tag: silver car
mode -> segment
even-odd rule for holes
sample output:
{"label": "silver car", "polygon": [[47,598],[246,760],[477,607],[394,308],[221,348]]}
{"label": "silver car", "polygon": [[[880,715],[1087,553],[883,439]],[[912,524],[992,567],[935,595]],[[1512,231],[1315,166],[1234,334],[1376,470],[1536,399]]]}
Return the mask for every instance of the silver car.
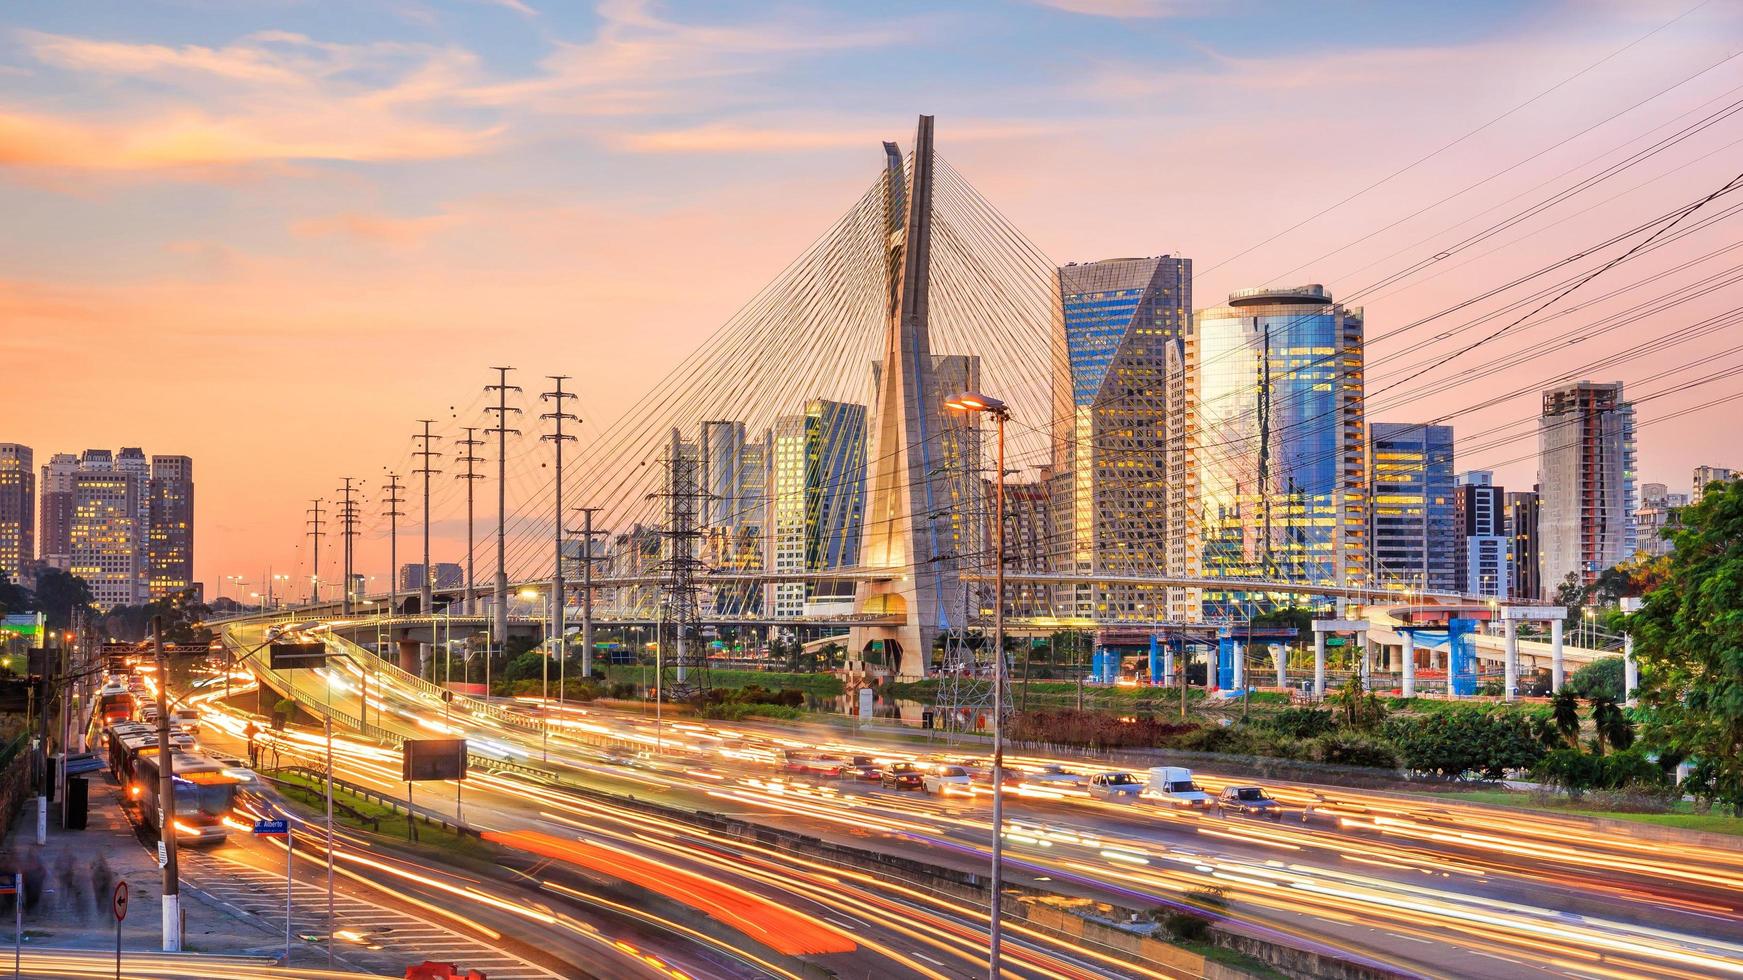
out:
{"label": "silver car", "polygon": [[1143,783],[1134,775],[1128,772],[1098,773],[1091,777],[1088,784],[1088,792],[1094,798],[1106,800],[1137,800],[1143,789]]}

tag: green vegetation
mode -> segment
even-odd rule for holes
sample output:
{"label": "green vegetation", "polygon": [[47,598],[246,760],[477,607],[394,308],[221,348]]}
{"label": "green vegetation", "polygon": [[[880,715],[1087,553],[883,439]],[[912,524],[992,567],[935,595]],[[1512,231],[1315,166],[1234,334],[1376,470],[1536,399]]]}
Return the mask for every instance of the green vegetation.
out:
{"label": "green vegetation", "polygon": [[1484,803],[1515,808],[1542,810],[1559,814],[1630,821],[1685,830],[1743,836],[1743,818],[1703,811],[1699,805],[1686,801],[1675,801],[1663,804],[1662,809],[1654,812],[1606,808],[1599,804],[1611,802],[1615,799],[1596,792],[1580,803],[1560,796],[1505,789],[1459,789],[1431,795],[1433,799],[1452,798],[1463,802]]}
{"label": "green vegetation", "polygon": [[[817,697],[833,697],[846,693],[842,679],[833,673],[805,673],[770,671],[718,669],[710,668],[709,673],[710,686],[717,689],[760,687],[796,690]],[[639,685],[652,682],[653,670],[651,666],[629,665],[612,665],[604,668],[607,681],[614,685],[623,684]]]}
{"label": "green vegetation", "polygon": [[[416,839],[412,838],[405,814],[372,800],[353,794],[340,785],[334,784],[335,822],[353,830],[368,832],[397,841],[440,850],[448,854],[494,864],[496,857],[490,845],[476,838],[445,829],[439,824],[426,824],[420,819],[416,820]],[[280,776],[282,796],[308,810],[305,816],[312,820],[317,813],[324,818],[325,780],[304,773],[290,772]]]}
{"label": "green vegetation", "polygon": [[1622,657],[1605,657],[1584,665],[1569,677],[1564,688],[1580,698],[1589,699],[1602,696],[1618,701],[1624,697],[1624,665]]}
{"label": "green vegetation", "polygon": [[1642,741],[1667,759],[1688,759],[1693,766],[1683,788],[1706,802],[1722,805],[1743,818],[1743,481],[1710,486],[1699,504],[1681,510],[1681,526],[1671,538],[1675,551],[1664,559],[1662,573],[1645,591],[1642,610],[1628,617],[1627,628],[1635,635],[1641,665]]}

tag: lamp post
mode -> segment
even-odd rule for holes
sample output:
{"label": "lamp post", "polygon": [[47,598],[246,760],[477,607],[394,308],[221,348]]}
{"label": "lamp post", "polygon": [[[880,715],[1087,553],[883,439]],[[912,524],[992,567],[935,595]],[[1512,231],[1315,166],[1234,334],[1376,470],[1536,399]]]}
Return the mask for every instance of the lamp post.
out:
{"label": "lamp post", "polygon": [[996,431],[995,503],[993,516],[994,584],[994,624],[993,645],[994,661],[992,787],[992,838],[989,916],[989,979],[999,980],[1001,968],[1002,836],[1003,780],[1002,772],[1003,746],[1002,736],[1006,675],[1004,651],[1004,461],[1005,425],[1010,413],[1002,400],[981,393],[965,392],[945,400],[945,407],[968,412],[985,412],[994,415]]}

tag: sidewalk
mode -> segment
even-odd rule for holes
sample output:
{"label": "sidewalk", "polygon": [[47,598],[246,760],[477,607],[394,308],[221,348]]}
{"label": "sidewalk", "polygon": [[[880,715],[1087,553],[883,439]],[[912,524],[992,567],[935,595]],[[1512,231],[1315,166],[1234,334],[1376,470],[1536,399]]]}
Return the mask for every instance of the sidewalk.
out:
{"label": "sidewalk", "polygon": [[[125,880],[129,887],[129,902],[121,936],[124,950],[142,952],[162,949],[162,874],[155,857],[136,836],[120,806],[120,790],[105,771],[90,774],[90,807],[87,830],[61,831],[58,808],[51,803],[46,844],[35,844],[35,800],[29,798],[0,849],[0,875],[22,872],[26,881],[25,946],[114,951],[116,935],[111,903],[117,881]],[[282,935],[256,928],[213,905],[184,885],[180,893],[184,924],[184,949],[190,952],[257,953],[282,952]],[[0,898],[0,935],[10,944],[12,907]]]}

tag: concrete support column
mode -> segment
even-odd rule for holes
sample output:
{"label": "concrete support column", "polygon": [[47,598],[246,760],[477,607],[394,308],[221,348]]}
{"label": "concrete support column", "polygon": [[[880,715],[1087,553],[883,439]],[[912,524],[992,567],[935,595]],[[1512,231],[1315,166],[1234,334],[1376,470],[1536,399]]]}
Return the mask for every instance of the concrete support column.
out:
{"label": "concrete support column", "polygon": [[1372,654],[1368,641],[1368,634],[1366,630],[1356,631],[1355,640],[1361,655],[1359,674],[1363,691],[1371,690]]}
{"label": "concrete support column", "polygon": [[397,666],[402,670],[415,675],[420,672],[420,642],[414,639],[402,639],[397,641]]}
{"label": "concrete support column", "polygon": [[1325,692],[1326,670],[1326,647],[1325,632],[1316,628],[1313,630],[1314,642],[1314,673],[1313,692],[1316,697],[1323,697]]}
{"label": "concrete support column", "polygon": [[1236,641],[1232,647],[1233,689],[1238,690],[1243,689],[1246,685],[1244,673],[1244,664],[1246,652],[1246,646]]}
{"label": "concrete support column", "polygon": [[1517,621],[1508,618],[1504,623],[1504,648],[1505,652],[1504,683],[1504,699],[1510,701],[1515,700],[1517,696],[1519,665],[1519,656],[1517,630]]}
{"label": "concrete support column", "polygon": [[1406,630],[1402,634],[1402,697],[1409,698],[1415,696],[1415,661],[1414,634]]}
{"label": "concrete support column", "polygon": [[1563,687],[1565,669],[1564,658],[1563,620],[1557,619],[1551,621],[1552,665],[1552,692],[1559,693]]}
{"label": "concrete support column", "polygon": [[1626,705],[1633,706],[1636,701],[1636,692],[1638,685],[1638,665],[1634,655],[1634,644],[1631,634],[1624,634],[1624,697]]}
{"label": "concrete support column", "polygon": [[1288,652],[1287,644],[1271,644],[1270,650],[1275,661],[1277,685],[1280,688],[1288,688],[1287,672]]}
{"label": "concrete support column", "polygon": [[1174,647],[1172,643],[1166,643],[1162,651],[1163,661],[1163,673],[1162,686],[1167,687],[1173,686],[1175,676]]}

